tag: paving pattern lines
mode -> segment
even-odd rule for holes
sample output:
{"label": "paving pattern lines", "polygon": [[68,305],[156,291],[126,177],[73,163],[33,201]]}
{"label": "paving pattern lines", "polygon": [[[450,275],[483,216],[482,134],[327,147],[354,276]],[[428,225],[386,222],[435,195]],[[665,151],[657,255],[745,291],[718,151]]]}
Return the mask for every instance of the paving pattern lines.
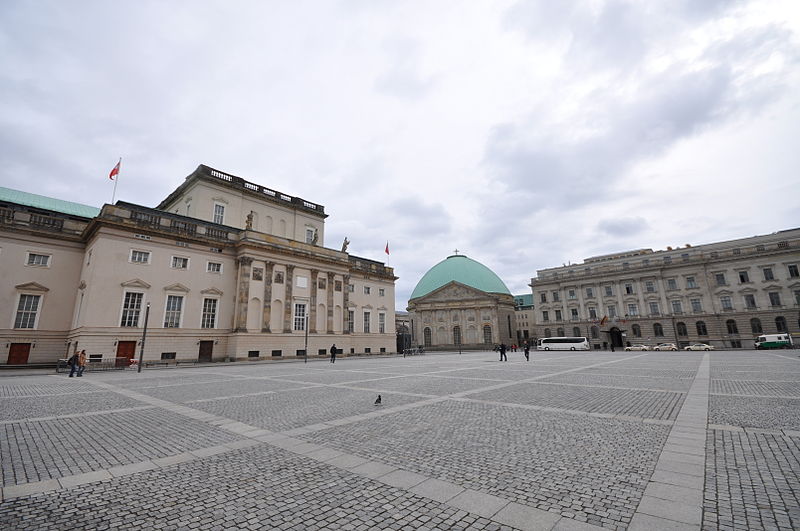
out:
{"label": "paving pattern lines", "polygon": [[9,421],[33,418],[50,417],[82,412],[89,412],[101,410],[113,410],[138,407],[141,403],[113,392],[98,391],[94,386],[95,393],[83,393],[72,395],[48,395],[36,397],[26,397],[0,398],[0,421]]}
{"label": "paving pattern lines", "polygon": [[335,448],[346,449],[354,455],[400,467],[426,476],[447,480],[457,485],[592,524],[612,528],[623,528],[632,516],[654,467],[670,427],[633,421],[579,417],[472,402],[450,400],[398,412],[389,415],[300,435],[301,439]]}
{"label": "paving pattern lines", "polygon": [[149,408],[104,414],[86,415],[79,418],[61,418],[45,421],[25,421],[0,425],[0,465],[3,486],[41,481],[90,472],[176,454],[186,451],[234,441],[241,437],[202,422],[156,408]]}
{"label": "paving pattern lines", "polygon": [[136,388],[135,391],[144,395],[176,403],[186,403],[198,400],[227,398],[228,397],[254,395],[272,393],[283,390],[309,388],[309,384],[258,378],[260,379],[237,379],[222,381],[216,381],[199,385],[162,386],[143,388]]}
{"label": "paving pattern lines", "polygon": [[796,381],[780,381],[728,380],[716,378],[711,381],[711,393],[716,394],[749,395],[788,397],[795,397],[800,398],[800,382]]}
{"label": "paving pattern lines", "polygon": [[579,372],[555,376],[538,380],[539,383],[558,383],[575,385],[598,386],[602,387],[640,389],[675,391],[686,392],[692,384],[692,379],[683,379],[648,376],[632,375],[586,374]]}
{"label": "paving pattern lines", "polygon": [[50,380],[37,376],[30,377],[22,376],[7,377],[0,379],[0,398],[15,397],[54,396],[61,396],[69,394],[75,394],[96,392],[98,390],[86,381],[75,378],[69,379],[65,374],[64,381]]}
{"label": "paving pattern lines", "polygon": [[800,398],[790,398],[720,395],[711,395],[709,399],[709,424],[725,425],[776,430],[788,429],[793,430],[800,430]]}
{"label": "paving pattern lines", "polygon": [[0,520],[8,530],[119,529],[240,529],[367,530],[372,529],[515,530],[479,515],[309,459],[266,445],[254,447],[160,469],[86,485],[79,488],[12,499],[0,504]]}
{"label": "paving pattern lines", "polygon": [[703,509],[703,529],[708,531],[720,529],[771,529],[790,530],[800,528],[800,438],[784,436],[776,434],[730,430],[709,430],[707,439],[706,482]]}

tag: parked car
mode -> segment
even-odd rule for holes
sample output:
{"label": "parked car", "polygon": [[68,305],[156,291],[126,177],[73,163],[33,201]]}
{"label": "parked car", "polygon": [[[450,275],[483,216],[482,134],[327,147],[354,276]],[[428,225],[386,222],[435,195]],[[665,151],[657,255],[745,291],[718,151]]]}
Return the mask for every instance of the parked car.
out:
{"label": "parked car", "polygon": [[625,351],[648,351],[651,349],[647,346],[642,344],[636,344],[638,345],[633,345],[625,347]]}
{"label": "parked car", "polygon": [[710,345],[702,343],[696,343],[688,346],[683,350],[690,351],[708,351],[716,349]]}
{"label": "parked car", "polygon": [[661,343],[654,347],[653,348],[654,351],[677,351],[678,349],[676,345],[672,343]]}

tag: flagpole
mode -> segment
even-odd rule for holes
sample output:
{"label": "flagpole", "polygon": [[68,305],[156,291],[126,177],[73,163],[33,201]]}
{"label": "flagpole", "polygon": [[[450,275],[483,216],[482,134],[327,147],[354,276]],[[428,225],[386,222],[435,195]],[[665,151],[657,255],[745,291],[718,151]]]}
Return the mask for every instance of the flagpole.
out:
{"label": "flagpole", "polygon": [[121,156],[120,158],[117,167],[119,168],[117,172],[114,177],[114,186],[112,194],[111,204],[113,205],[114,203],[115,196],[117,185],[118,180],[120,175],[121,167]]}

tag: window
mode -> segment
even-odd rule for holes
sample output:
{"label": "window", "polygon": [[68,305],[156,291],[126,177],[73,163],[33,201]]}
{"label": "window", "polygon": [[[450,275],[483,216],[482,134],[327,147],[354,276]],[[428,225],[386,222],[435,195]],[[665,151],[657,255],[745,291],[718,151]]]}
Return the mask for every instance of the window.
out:
{"label": "window", "polygon": [[130,261],[133,263],[148,264],[150,259],[150,252],[144,251],[135,250],[131,250]]}
{"label": "window", "polygon": [[592,326],[590,330],[592,340],[593,339],[598,339],[599,337],[599,330],[597,326]]}
{"label": "window", "polygon": [[171,267],[175,269],[188,269],[189,258],[173,256],[172,258]]}
{"label": "window", "polygon": [[656,337],[663,337],[664,335],[663,326],[659,323],[654,323],[653,328],[655,338]]}
{"label": "window", "polygon": [[663,262],[666,264],[670,264],[672,261],[672,257],[667,256],[663,258]]}
{"label": "window", "polygon": [[383,313],[379,313],[379,333],[383,334],[384,332],[385,334],[385,325],[386,315]]}
{"label": "window", "polygon": [[354,293],[355,291],[355,285],[353,284],[348,284],[347,289],[349,293]]}
{"label": "window", "polygon": [[726,285],[725,273],[716,273],[715,275],[715,279],[716,283],[718,286],[722,286]]}
{"label": "window", "polygon": [[143,297],[143,293],[131,292],[126,292],[124,297],[123,308],[120,327],[138,327],[139,317],[141,310],[142,301]]}
{"label": "window", "polygon": [[164,322],[164,328],[179,328],[181,319],[183,296],[173,295],[168,295],[166,304],[166,308]]}
{"label": "window", "polygon": [[334,283],[334,291],[339,292],[343,291],[342,290],[342,281],[338,280],[335,280]]}
{"label": "window", "polygon": [[557,336],[560,337],[564,337],[565,335],[564,330],[562,327],[558,327],[560,328],[557,328]]}
{"label": "window", "polygon": [[213,222],[217,224],[224,224],[224,217],[225,209],[224,205],[216,203],[214,205]]}
{"label": "window", "polygon": [[557,321],[561,321],[562,319],[562,311],[560,310],[555,310],[555,320]]}
{"label": "window", "polygon": [[425,347],[430,347],[432,344],[432,333],[430,328],[426,327],[423,332],[423,336],[424,344]]}
{"label": "window", "polygon": [[795,290],[794,292],[795,300],[795,304],[796,306],[800,306],[800,290]]}
{"label": "window", "polygon": [[604,286],[605,296],[609,296],[607,297],[613,296],[613,290],[611,286]]}
{"label": "window", "polygon": [[780,307],[781,305],[780,294],[779,292],[769,292],[768,296],[769,294],[770,305],[774,307]]}
{"label": "window", "polygon": [[587,287],[586,290],[586,297],[589,298],[593,298],[594,296],[593,288],[591,287]]}
{"label": "window", "polygon": [[760,319],[756,318],[750,319],[751,331],[754,334],[759,334],[763,333],[763,330],[762,325]]}
{"label": "window", "polygon": [[800,277],[800,271],[798,270],[798,266],[795,264],[790,264],[789,266],[788,264],[788,269],[789,277],[792,278],[796,278]]}
{"label": "window", "polygon": [[384,297],[385,295],[385,288],[379,288],[379,292],[378,293],[379,297]]}
{"label": "window", "polygon": [[176,352],[162,352],[161,355],[161,360],[175,360],[176,358]]}
{"label": "window", "polygon": [[365,311],[363,314],[363,329],[364,333],[370,333],[370,321],[371,317],[370,312]]}
{"label": "window", "polygon": [[607,307],[608,313],[609,318],[613,318],[617,316],[616,306],[614,305],[610,305]]}
{"label": "window", "polygon": [[26,265],[31,266],[49,267],[50,255],[41,254],[33,253],[28,253]]}
{"label": "window", "polygon": [[257,267],[253,267],[251,276],[253,281],[262,281],[263,279],[263,268]]}
{"label": "window", "polygon": [[460,326],[456,326],[454,327],[453,328],[453,344],[456,345],[461,345],[461,331]]}
{"label": "window", "polygon": [[542,318],[543,322],[548,322],[549,320],[549,312],[547,311],[542,311]]}
{"label": "window", "polygon": [[672,313],[675,314],[679,315],[683,313],[681,301],[677,300],[673,300],[672,302],[671,300]]}
{"label": "window", "polygon": [[201,323],[201,328],[212,329],[216,327],[216,321],[218,300],[213,298],[204,298],[203,305]]}
{"label": "window", "polygon": [[363,291],[365,295],[369,295],[371,291],[371,288],[368,286],[364,286],[363,289]]}
{"label": "window", "polygon": [[549,328],[545,328],[544,331],[544,336],[547,337],[551,337],[551,329]]}
{"label": "window", "polygon": [[14,326],[14,328],[21,329],[35,329],[37,318],[41,297],[40,295],[25,294],[21,294],[19,300]]}
{"label": "window", "polygon": [[676,279],[668,279],[667,282],[667,289],[670,290],[677,290],[678,288]]}
{"label": "window", "polygon": [[740,283],[748,283],[750,282],[749,277],[749,275],[747,271],[739,271],[738,274]]}
{"label": "window", "polygon": [[279,271],[275,273],[274,283],[277,284],[283,284],[284,282],[284,277],[283,272]]}
{"label": "window", "polygon": [[590,319],[597,319],[597,311],[595,307],[589,307],[588,310]]}
{"label": "window", "polygon": [[571,310],[570,308],[571,318],[573,320],[578,320],[579,316],[578,313],[578,309],[574,308],[572,308]]}
{"label": "window", "polygon": [[490,344],[493,342],[492,339],[492,329],[490,325],[484,325],[483,330],[484,343],[486,344]]}
{"label": "window", "polygon": [[638,305],[636,304],[628,304],[628,315],[631,316],[638,316],[639,314],[638,309]]}
{"label": "window", "polygon": [[540,293],[540,302],[545,303],[547,302],[547,296],[545,292],[541,292],[543,293]]}
{"label": "window", "polygon": [[347,329],[349,333],[353,333],[354,331],[354,311],[352,310],[348,310],[348,318]]}
{"label": "window", "polygon": [[764,268],[763,271],[764,280],[767,281],[774,280],[774,275],[772,269],[773,268]]}
{"label": "window", "polygon": [[304,331],[306,327],[306,303],[295,303],[294,312],[294,331]]}
{"label": "window", "polygon": [[738,334],[738,327],[736,321],[732,319],[726,321],[726,326],[728,334]]}
{"label": "window", "polygon": [[755,297],[753,294],[746,294],[744,295],[744,299],[745,307],[748,309],[754,309],[756,308],[756,304]]}
{"label": "window", "polygon": [[786,319],[782,316],[779,316],[775,318],[776,329],[778,333],[787,332],[787,330],[788,332]]}
{"label": "window", "polygon": [[649,306],[650,315],[654,315],[655,316],[660,315],[660,310],[658,302],[651,302],[650,301]]}
{"label": "window", "polygon": [[560,296],[558,291],[553,291],[552,294],[552,298],[553,302],[559,302],[560,300]]}
{"label": "window", "polygon": [[571,301],[572,300],[576,299],[576,292],[574,289],[570,289],[569,291],[568,289],[568,297]]}
{"label": "window", "polygon": [[702,321],[698,321],[696,322],[696,326],[697,334],[700,336],[707,336],[708,334],[706,324]]}
{"label": "window", "polygon": [[653,293],[657,290],[655,290],[655,285],[653,281],[645,281],[645,291],[648,293]]}
{"label": "window", "polygon": [[686,285],[687,289],[692,288],[697,288],[698,286],[696,282],[696,280],[694,276],[687,276],[686,279]]}
{"label": "window", "polygon": [[701,299],[694,298],[696,299],[690,299],[691,307],[692,307],[692,311],[696,313],[701,313],[702,311],[702,304]]}
{"label": "window", "polygon": [[687,337],[688,335],[688,330],[686,324],[683,322],[680,322],[676,323],[676,331],[678,336],[681,337]]}
{"label": "window", "polygon": [[313,243],[315,234],[315,230],[312,228],[306,228],[305,235],[305,242],[310,244]]}
{"label": "window", "polygon": [[632,332],[634,336],[634,337],[641,338],[641,329],[640,325],[636,324],[632,324]]}
{"label": "window", "polygon": [[572,332],[573,330],[573,336],[578,337],[582,336],[581,335],[581,332],[579,327],[573,327]]}
{"label": "window", "polygon": [[721,296],[720,299],[721,306],[723,310],[733,310],[732,300],[730,296]]}
{"label": "window", "polygon": [[208,262],[207,265],[207,272],[212,273],[216,273],[218,274],[222,272],[222,264],[217,262]]}
{"label": "window", "polygon": [[625,289],[625,293],[628,295],[634,294],[634,289],[633,284],[627,283],[626,283],[624,287]]}

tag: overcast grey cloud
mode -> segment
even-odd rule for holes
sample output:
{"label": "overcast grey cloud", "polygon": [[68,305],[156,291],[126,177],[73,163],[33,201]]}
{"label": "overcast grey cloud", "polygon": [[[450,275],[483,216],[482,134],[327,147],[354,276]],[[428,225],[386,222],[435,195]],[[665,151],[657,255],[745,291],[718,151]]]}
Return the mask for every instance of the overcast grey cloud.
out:
{"label": "overcast grey cloud", "polygon": [[796,148],[800,115],[800,6],[789,0],[692,1],[656,2],[626,0],[458,2],[222,1],[5,1],[0,7],[0,185],[98,206],[111,200],[110,168],[123,157],[117,198],[154,207],[201,162],[327,207],[326,245],[337,249],[346,235],[353,253],[382,261],[387,240],[397,275],[397,307],[402,309],[421,274],[457,249],[495,269],[514,293],[524,293],[535,270],[625,249],[702,243],[796,227],[800,212],[793,202],[772,199],[796,194],[800,153]]}

